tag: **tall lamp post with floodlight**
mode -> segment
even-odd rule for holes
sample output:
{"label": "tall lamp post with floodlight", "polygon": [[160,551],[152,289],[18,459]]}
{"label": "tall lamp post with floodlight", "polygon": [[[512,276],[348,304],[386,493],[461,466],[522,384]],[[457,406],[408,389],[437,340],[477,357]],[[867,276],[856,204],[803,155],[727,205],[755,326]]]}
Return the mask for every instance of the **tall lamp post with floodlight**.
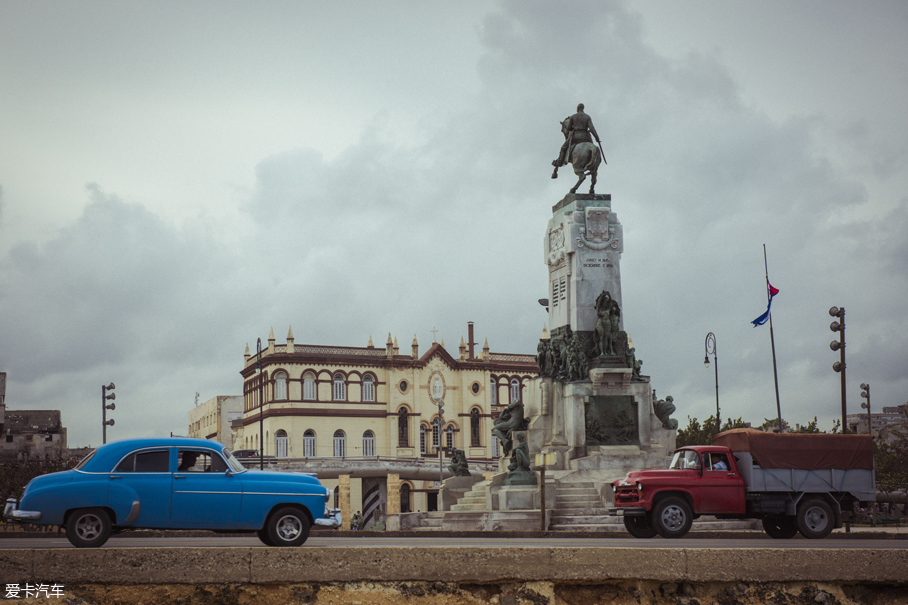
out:
{"label": "tall lamp post with floodlight", "polygon": [[112,391],[115,389],[115,385],[112,381],[108,386],[102,386],[102,444],[106,444],[106,438],[107,426],[114,426],[115,422],[114,418],[107,419],[106,415],[109,408],[112,412],[115,408],[115,403],[108,404],[107,401],[116,399],[116,394]]}
{"label": "tall lamp post with floodlight", "polygon": [[706,337],[705,344],[705,351],[704,366],[708,369],[710,365],[709,356],[712,353],[715,372],[716,408],[717,433],[721,431],[721,423],[719,401],[718,374],[718,368],[716,348],[716,338],[713,332],[709,332]]}
{"label": "tall lamp post with floodlight", "polygon": [[848,431],[847,427],[846,390],[845,331],[845,309],[834,306],[829,309],[829,316],[838,318],[838,321],[833,321],[830,325],[830,330],[834,332],[839,332],[840,336],[839,342],[834,340],[830,342],[830,348],[834,351],[840,351],[840,361],[835,362],[832,367],[834,371],[840,373],[841,379],[841,397],[842,431],[845,435]]}
{"label": "tall lamp post with floodlight", "polygon": [[861,403],[861,407],[867,410],[868,430],[868,434],[872,435],[872,417],[870,405],[870,392],[869,383],[863,383],[859,386],[862,390],[861,393],[861,397],[867,401]]}

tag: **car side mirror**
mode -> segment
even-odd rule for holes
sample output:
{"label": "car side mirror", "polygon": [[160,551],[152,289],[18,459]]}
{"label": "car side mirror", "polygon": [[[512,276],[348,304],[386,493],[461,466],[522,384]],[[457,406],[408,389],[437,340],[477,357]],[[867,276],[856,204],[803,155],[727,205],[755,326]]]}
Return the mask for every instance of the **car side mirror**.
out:
{"label": "car side mirror", "polygon": [[225,476],[228,477],[232,477],[234,473],[228,468],[225,472]]}

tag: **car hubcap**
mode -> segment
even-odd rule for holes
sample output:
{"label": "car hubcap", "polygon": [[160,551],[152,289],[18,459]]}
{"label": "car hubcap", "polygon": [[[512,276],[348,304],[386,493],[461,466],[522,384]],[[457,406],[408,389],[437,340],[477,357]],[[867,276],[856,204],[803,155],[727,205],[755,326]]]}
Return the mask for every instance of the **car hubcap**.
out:
{"label": "car hubcap", "polygon": [[80,518],[76,525],[77,533],[82,539],[89,540],[96,538],[100,534],[101,526],[100,518],[92,515],[88,515]]}
{"label": "car hubcap", "polygon": [[663,526],[670,530],[676,530],[683,526],[686,517],[680,507],[674,506],[669,506],[663,511],[661,516],[663,524]]}
{"label": "car hubcap", "polygon": [[827,518],[824,511],[819,508],[810,508],[805,516],[806,523],[810,530],[815,531],[822,531],[827,526]]}
{"label": "car hubcap", "polygon": [[282,540],[291,541],[297,538],[300,534],[302,525],[299,519],[293,516],[285,516],[280,519],[277,524],[277,531],[278,535]]}

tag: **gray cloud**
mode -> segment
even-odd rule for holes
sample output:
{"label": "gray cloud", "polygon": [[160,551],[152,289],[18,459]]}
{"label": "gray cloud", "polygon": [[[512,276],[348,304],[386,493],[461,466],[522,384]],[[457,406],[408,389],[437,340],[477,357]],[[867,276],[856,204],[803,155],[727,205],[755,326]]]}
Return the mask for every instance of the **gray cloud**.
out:
{"label": "gray cloud", "polygon": [[[833,304],[848,308],[850,381],[873,381],[876,402],[901,403],[905,385],[904,313],[907,203],[886,210],[857,175],[842,168],[824,146],[830,140],[842,146],[865,135],[835,128],[821,115],[777,121],[742,102],[740,83],[717,58],[695,53],[676,59],[661,56],[642,41],[642,20],[619,3],[587,2],[561,14],[542,2],[507,2],[478,29],[483,53],[476,67],[479,87],[456,98],[419,99],[411,137],[404,137],[381,111],[364,119],[361,134],[332,157],[302,143],[264,156],[250,173],[249,191],[224,200],[224,216],[176,222],[125,192],[104,193],[104,184],[90,186],[84,212],[46,242],[16,244],[0,262],[0,340],[17,344],[0,361],[10,376],[10,406],[62,408],[74,444],[97,439],[96,398],[99,385],[113,379],[119,388],[116,437],[184,431],[193,395],[239,394],[243,348],[273,328],[280,343],[292,324],[297,342],[364,345],[370,335],[380,347],[390,331],[405,350],[415,333],[425,351],[434,325],[453,351],[470,319],[495,351],[533,351],[546,317],[536,300],[545,296],[546,280],[541,247],[549,210],[575,181],[569,170],[552,182],[549,163],[562,143],[557,123],[584,101],[601,135],[609,165],[602,168],[597,192],[613,194],[613,208],[624,224],[623,291],[625,324],[660,396],[673,394],[681,418],[714,413],[712,372],[702,369],[703,339],[709,330],[718,336],[723,414],[759,422],[776,413],[767,327],[752,328],[749,322],[765,309],[762,244],[768,244],[770,279],[782,290],[772,307],[784,416],[797,423],[819,416],[825,427],[838,412],[838,381],[832,370],[828,308]],[[900,171],[901,150],[881,147],[878,174]]]}

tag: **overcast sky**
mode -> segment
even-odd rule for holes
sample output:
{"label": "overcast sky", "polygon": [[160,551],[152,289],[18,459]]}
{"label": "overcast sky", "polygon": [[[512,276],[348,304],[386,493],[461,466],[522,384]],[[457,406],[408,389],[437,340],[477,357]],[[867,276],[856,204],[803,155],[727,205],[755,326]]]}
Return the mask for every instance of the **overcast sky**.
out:
{"label": "overcast sky", "polygon": [[904,2],[786,1],[395,2],[54,2],[7,0],[0,7],[0,371],[8,371],[8,409],[61,409],[71,447],[101,443],[100,385],[116,382],[117,406],[109,438],[185,434],[194,399],[242,393],[243,353],[273,328],[280,344],[292,325],[297,343],[365,346],[371,336],[379,347],[391,332],[406,351],[415,333],[424,352],[435,328],[453,354],[470,320],[493,351],[533,353],[547,315],[536,300],[547,296],[542,237],[552,209],[574,183],[569,169],[553,182],[550,164],[563,140],[557,123],[583,101],[603,141],[606,157],[596,192],[609,194],[626,236],[622,260],[623,320],[659,396],[673,395],[679,421],[715,414],[714,376],[703,366],[704,338],[717,334],[721,415],[759,423],[776,413],[769,329],[749,324],[766,308],[763,247],[766,243],[770,281],[781,290],[772,307],[783,417],[795,424],[817,418],[825,430],[841,412],[840,380],[833,370],[829,307],[846,307],[849,412],[859,411],[859,383],[870,382],[873,410],[908,401],[908,6]]}

